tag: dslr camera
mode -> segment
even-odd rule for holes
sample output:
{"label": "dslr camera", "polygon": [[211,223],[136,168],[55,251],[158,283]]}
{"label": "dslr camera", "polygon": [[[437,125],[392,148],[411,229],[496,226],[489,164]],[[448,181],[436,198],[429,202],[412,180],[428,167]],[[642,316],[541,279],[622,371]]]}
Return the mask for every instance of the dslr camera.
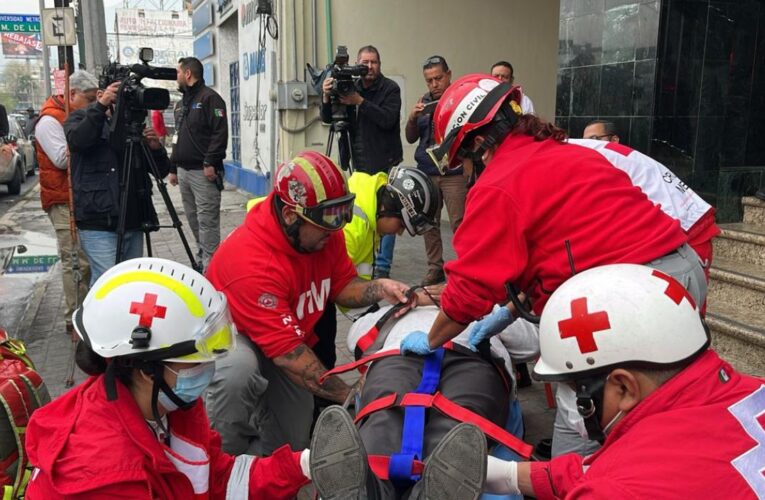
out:
{"label": "dslr camera", "polygon": [[334,63],[330,66],[330,76],[334,79],[330,96],[333,110],[332,117],[333,121],[344,121],[348,119],[346,107],[339,102],[340,97],[356,92],[355,84],[355,80],[368,74],[368,67],[364,65],[349,65],[349,54],[346,46],[339,45],[336,50]]}
{"label": "dslr camera", "polygon": [[140,82],[144,78],[175,81],[177,77],[176,68],[155,67],[148,64],[153,60],[153,48],[141,48],[139,52],[140,63],[129,65],[122,65],[114,61],[106,66],[99,77],[99,87],[104,89],[114,82],[121,82],[113,112],[110,129],[110,141],[115,148],[121,149],[127,139],[134,138],[140,139],[144,123],[150,109],[167,109],[170,101],[168,89],[146,87]]}

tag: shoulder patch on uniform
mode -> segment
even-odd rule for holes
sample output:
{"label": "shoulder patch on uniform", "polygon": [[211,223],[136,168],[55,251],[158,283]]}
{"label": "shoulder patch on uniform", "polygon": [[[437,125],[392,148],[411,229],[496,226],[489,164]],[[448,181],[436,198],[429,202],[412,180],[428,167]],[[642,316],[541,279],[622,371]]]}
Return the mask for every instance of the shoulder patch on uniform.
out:
{"label": "shoulder patch on uniform", "polygon": [[220,108],[215,108],[214,111],[215,116],[221,118],[225,116],[225,110]]}
{"label": "shoulder patch on uniform", "polygon": [[258,304],[262,307],[268,309],[275,309],[278,304],[278,299],[274,295],[267,293],[263,293],[258,299]]}

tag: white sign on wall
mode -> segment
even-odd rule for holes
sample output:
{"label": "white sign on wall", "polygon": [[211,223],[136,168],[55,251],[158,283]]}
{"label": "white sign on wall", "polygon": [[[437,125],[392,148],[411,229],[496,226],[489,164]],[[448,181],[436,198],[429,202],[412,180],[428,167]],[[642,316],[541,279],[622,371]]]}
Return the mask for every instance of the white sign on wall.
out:
{"label": "white sign on wall", "polygon": [[253,169],[264,175],[270,171],[273,153],[275,149],[273,129],[276,125],[273,118],[273,109],[274,103],[270,101],[269,96],[276,69],[271,63],[277,59],[273,56],[275,49],[274,40],[266,34],[265,47],[258,47],[258,41],[260,37],[258,16],[248,14],[254,11],[257,0],[242,1],[239,11],[239,34],[240,108],[241,154],[243,168]]}
{"label": "white sign on wall", "polygon": [[47,8],[42,10],[41,21],[41,25],[44,43],[50,46],[72,46],[76,44],[76,35],[74,9],[70,7],[59,7],[55,8]]}

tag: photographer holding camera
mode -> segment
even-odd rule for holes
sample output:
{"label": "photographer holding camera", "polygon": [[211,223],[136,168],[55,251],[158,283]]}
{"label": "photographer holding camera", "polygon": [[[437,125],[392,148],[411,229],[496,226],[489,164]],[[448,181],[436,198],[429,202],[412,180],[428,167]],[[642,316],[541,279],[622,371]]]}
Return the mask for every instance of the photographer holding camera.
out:
{"label": "photographer holding camera", "polygon": [[[352,91],[334,83],[336,79],[330,76],[325,79],[322,86],[323,93],[321,111],[321,118],[324,123],[333,123],[333,98],[346,107],[351,152],[347,150],[349,146],[340,140],[339,149],[341,164],[345,165],[344,158],[352,158],[354,170],[363,172],[373,175],[380,172],[387,172],[404,159],[400,131],[400,119],[401,103],[400,88],[394,81],[383,76],[381,72],[381,60],[379,52],[373,45],[367,45],[358,50],[356,64],[365,66],[369,69],[365,75],[355,80]],[[391,235],[383,238],[375,269],[376,273],[375,278],[388,277],[392,261],[395,237]]]}
{"label": "photographer holding camera", "polygon": [[[63,124],[71,156],[71,173],[76,223],[79,231],[80,243],[88,259],[91,270],[90,286],[108,269],[118,261],[141,257],[143,253],[142,231],[147,225],[157,227],[158,221],[151,198],[152,184],[148,172],[148,165],[135,165],[131,168],[125,207],[121,207],[121,194],[123,190],[123,145],[116,145],[111,139],[110,127],[114,108],[120,100],[120,81],[111,81],[101,78],[96,102],[82,109],[75,110]],[[170,169],[167,153],[152,128],[145,128],[143,132],[143,140],[148,146],[162,176],[166,176]],[[124,236],[121,257],[117,257],[118,225],[121,208],[125,213]]]}
{"label": "photographer holding camera", "polygon": [[219,94],[205,85],[203,77],[203,67],[200,61],[193,57],[179,59],[177,70],[177,83],[184,97],[175,111],[176,132],[171,159],[171,173],[167,181],[174,186],[180,184],[182,200],[188,222],[198,246],[198,256],[202,262],[202,268],[206,269],[212,256],[220,242],[220,205],[223,186],[223,160],[226,154],[228,135],[225,103]]}

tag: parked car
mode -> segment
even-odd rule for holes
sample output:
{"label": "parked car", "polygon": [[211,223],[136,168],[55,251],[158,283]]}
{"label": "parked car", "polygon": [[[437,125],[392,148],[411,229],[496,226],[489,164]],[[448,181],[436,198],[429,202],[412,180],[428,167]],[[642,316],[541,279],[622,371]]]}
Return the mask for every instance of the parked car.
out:
{"label": "parked car", "polygon": [[27,136],[22,125],[18,119],[10,118],[16,115],[9,115],[9,141],[12,145],[15,138],[15,143],[18,153],[22,156],[24,171],[28,177],[35,174],[36,160],[35,149],[33,139]]}
{"label": "parked car", "polygon": [[20,193],[21,189],[21,184],[25,181],[26,177],[23,161],[14,144],[10,143],[0,142],[0,184],[7,184],[9,194],[16,195]]}

